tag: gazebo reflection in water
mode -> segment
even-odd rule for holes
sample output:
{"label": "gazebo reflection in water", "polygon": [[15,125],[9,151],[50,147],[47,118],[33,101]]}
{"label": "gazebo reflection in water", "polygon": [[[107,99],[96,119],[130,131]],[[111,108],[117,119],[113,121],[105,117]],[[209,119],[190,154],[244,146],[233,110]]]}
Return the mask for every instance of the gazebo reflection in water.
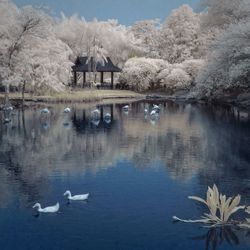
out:
{"label": "gazebo reflection in water", "polygon": [[[89,133],[92,131],[96,131],[96,129],[101,130],[110,129],[115,125],[114,114],[114,104],[109,104],[107,105],[98,105],[97,108],[100,111],[100,115],[98,119],[94,118],[91,114],[91,111],[84,110],[80,111],[75,111],[72,117],[72,121],[73,125],[78,133]],[[105,116],[108,112],[110,115],[110,119],[105,119]]]}

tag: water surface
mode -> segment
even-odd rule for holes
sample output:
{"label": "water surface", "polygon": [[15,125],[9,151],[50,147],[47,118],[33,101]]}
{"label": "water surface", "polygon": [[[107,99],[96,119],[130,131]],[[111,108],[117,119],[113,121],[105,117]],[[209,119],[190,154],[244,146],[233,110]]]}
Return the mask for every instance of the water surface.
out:
{"label": "water surface", "polygon": [[[124,112],[122,108],[123,104],[113,104],[101,106],[92,105],[73,105],[71,114],[63,114],[64,105],[50,105],[51,114],[47,116],[40,113],[41,107],[30,108],[24,111],[16,110],[11,114],[12,123],[6,124],[0,123],[0,241],[1,249],[51,249],[56,250],[67,249],[133,249],[137,250],[146,249],[183,249],[187,250],[200,249],[250,249],[249,233],[231,228],[215,229],[211,230],[195,225],[173,223],[171,217],[175,215],[184,218],[196,218],[206,211],[204,207],[187,199],[187,195],[197,195],[204,197],[208,185],[217,184],[220,190],[228,195],[242,194],[242,203],[250,204],[250,120],[247,112],[240,112],[235,109],[204,106],[178,104],[170,102],[162,103],[159,119],[153,120],[143,114],[145,108],[151,109],[153,102],[136,102],[130,104],[129,112]],[[58,200],[61,205],[60,212],[56,214],[42,214],[38,217],[32,207],[38,201],[44,206],[55,204]],[[68,204],[62,195],[69,188],[73,194],[90,192],[89,202],[73,202]],[[111,115],[111,121],[103,119],[92,121],[90,112],[98,107],[105,115],[108,111]],[[0,120],[5,116],[0,111]]]}

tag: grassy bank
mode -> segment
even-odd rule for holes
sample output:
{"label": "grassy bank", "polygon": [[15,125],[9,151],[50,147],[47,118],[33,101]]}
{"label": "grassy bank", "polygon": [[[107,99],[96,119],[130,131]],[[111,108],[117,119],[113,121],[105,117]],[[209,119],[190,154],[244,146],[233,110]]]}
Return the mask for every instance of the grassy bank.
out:
{"label": "grassy bank", "polygon": [[[100,101],[108,99],[122,99],[120,98],[128,99],[132,98],[137,99],[143,99],[145,96],[141,94],[131,91],[125,90],[97,90],[95,89],[93,90],[72,91],[56,93],[50,96],[31,96],[27,94],[25,94],[25,101],[28,102],[49,102],[53,103],[66,102],[93,102]],[[9,97],[11,101],[20,101],[22,100],[21,95],[20,93],[10,93]],[[4,98],[4,93],[0,93],[0,99],[3,100]]]}

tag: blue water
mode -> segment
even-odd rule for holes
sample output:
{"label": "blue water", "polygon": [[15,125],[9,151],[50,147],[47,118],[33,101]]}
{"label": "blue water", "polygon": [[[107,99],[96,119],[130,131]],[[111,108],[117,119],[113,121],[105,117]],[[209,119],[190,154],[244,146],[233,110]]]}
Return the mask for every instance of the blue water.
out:
{"label": "blue water", "polygon": [[[122,110],[123,104],[117,104],[98,106],[94,104],[84,105],[71,105],[72,110],[71,114],[62,114],[64,105],[50,105],[51,114],[48,116],[39,114],[42,107],[36,106],[23,111],[17,110],[10,114],[12,122],[8,124],[0,123],[0,245],[3,250],[18,249],[51,249],[55,250],[90,249],[133,249],[137,250],[146,249],[183,249],[187,250],[200,249],[250,249],[250,240],[248,232],[232,228],[207,229],[195,224],[173,223],[172,216],[195,219],[207,211],[204,207],[187,199],[188,194],[205,197],[207,186],[216,183],[221,191],[228,195],[242,194],[242,203],[250,205],[250,119],[247,113],[231,108],[214,107],[202,105],[187,105],[172,103],[162,103],[159,119],[153,120],[144,116],[144,107],[151,108],[153,102],[133,102],[128,113]],[[36,202],[40,202],[42,207],[55,204],[58,200],[61,210],[56,214],[37,214],[32,207]],[[68,188],[75,194],[90,192],[90,196],[88,202],[67,202],[63,194]],[[93,122],[91,118],[91,110],[103,107],[103,113],[112,113],[111,123],[103,121]],[[0,118],[4,119],[4,113],[0,111]]]}

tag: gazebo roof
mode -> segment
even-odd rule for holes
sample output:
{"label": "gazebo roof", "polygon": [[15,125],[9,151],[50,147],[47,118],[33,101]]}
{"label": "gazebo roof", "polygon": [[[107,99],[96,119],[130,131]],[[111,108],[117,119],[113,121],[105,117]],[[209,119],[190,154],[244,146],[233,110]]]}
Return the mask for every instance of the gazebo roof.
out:
{"label": "gazebo roof", "polygon": [[[113,64],[113,63],[109,57],[105,58],[108,60],[104,61],[104,64],[98,63],[97,64],[96,71],[99,72],[121,72],[121,69]],[[77,57],[76,61],[74,66],[72,66],[72,70],[75,72],[87,72],[89,71],[88,66],[88,62],[87,64],[88,57]],[[93,73],[93,59],[92,57],[90,61],[91,63],[91,70]]]}

